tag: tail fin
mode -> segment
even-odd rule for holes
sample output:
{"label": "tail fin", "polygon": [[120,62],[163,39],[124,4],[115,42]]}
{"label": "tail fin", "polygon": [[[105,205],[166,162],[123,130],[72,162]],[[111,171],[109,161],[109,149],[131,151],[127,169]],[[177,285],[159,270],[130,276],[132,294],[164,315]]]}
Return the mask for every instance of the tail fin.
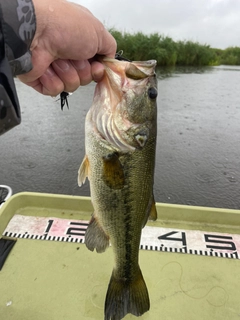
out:
{"label": "tail fin", "polygon": [[148,291],[139,266],[136,272],[136,276],[133,281],[131,281],[124,279],[116,279],[113,272],[109,284],[105,302],[105,316],[104,320],[121,320],[126,314],[130,313],[136,316],[140,316],[144,313],[149,310],[150,306]]}

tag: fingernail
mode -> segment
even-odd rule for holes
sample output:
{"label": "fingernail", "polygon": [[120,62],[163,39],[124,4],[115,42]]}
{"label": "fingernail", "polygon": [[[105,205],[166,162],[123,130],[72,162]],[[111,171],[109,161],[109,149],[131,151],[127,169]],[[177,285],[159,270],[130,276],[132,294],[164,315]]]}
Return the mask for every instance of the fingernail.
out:
{"label": "fingernail", "polygon": [[72,62],[73,66],[78,70],[83,70],[86,66],[88,62],[89,61],[83,60],[75,60],[73,61]]}
{"label": "fingernail", "polygon": [[69,69],[70,67],[68,62],[64,60],[56,60],[55,62],[59,68],[63,70],[64,71],[70,70]]}
{"label": "fingernail", "polygon": [[56,75],[54,71],[53,71],[51,67],[48,67],[44,74],[48,77],[52,77]]}

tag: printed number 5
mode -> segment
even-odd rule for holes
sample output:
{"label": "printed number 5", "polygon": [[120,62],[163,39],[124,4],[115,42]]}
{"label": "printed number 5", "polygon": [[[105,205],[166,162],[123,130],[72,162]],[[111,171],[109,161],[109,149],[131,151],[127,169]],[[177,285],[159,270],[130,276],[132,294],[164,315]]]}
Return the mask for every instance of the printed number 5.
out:
{"label": "printed number 5", "polygon": [[[208,242],[219,244],[217,245],[206,245],[207,248],[213,249],[224,250],[228,250],[235,251],[236,249],[234,242],[225,240],[233,240],[231,236],[224,236],[216,235],[206,234],[204,235],[205,239],[205,242],[210,243]],[[226,245],[223,245],[224,244]]]}

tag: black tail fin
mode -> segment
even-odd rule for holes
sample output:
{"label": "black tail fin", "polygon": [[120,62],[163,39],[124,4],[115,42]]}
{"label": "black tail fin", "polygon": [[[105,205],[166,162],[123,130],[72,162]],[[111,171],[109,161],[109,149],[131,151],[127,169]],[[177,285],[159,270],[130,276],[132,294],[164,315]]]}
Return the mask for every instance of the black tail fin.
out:
{"label": "black tail fin", "polygon": [[150,306],[148,291],[140,269],[139,266],[136,272],[136,276],[133,281],[126,280],[122,279],[116,279],[113,272],[110,280],[106,297],[105,304],[105,316],[104,320],[121,320],[126,314],[130,313],[136,316],[140,316],[144,313],[149,310]]}

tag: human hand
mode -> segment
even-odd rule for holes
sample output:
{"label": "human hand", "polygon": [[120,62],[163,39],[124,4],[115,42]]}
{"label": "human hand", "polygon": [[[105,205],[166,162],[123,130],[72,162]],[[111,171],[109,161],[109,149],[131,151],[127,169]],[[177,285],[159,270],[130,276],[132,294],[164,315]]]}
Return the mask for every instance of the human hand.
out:
{"label": "human hand", "polygon": [[33,69],[28,73],[18,76],[21,81],[30,86],[42,94],[47,95],[55,96],[63,91],[72,92],[77,89],[80,85],[85,85],[93,81],[100,81],[103,75],[104,69],[102,64],[96,60],[96,55],[101,55],[110,57],[114,57],[116,50],[116,43],[114,39],[104,27],[101,22],[94,17],[87,9],[79,5],[63,0],[33,0],[37,22],[37,29],[31,45]]}

